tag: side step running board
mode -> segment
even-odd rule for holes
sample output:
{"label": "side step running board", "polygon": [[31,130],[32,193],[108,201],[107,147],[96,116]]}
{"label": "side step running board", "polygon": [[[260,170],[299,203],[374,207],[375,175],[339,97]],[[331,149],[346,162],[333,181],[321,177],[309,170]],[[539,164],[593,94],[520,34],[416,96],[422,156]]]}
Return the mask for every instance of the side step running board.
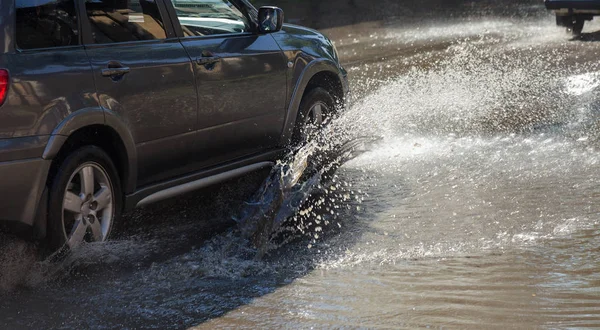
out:
{"label": "side step running board", "polygon": [[274,162],[262,162],[239,168],[212,176],[206,177],[201,179],[176,186],[165,189],[152,194],[144,198],[136,204],[139,206],[143,206],[193,191],[241,176],[245,174],[265,168],[274,166]]}

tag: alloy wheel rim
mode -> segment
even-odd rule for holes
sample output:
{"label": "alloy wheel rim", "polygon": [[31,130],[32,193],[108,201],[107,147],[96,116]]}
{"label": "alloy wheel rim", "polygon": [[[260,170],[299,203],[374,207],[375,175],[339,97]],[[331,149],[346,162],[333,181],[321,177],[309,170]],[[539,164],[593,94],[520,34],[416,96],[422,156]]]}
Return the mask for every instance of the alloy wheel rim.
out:
{"label": "alloy wheel rim", "polygon": [[70,248],[74,248],[84,241],[99,242],[106,241],[111,228],[114,216],[113,191],[112,184],[107,173],[98,163],[89,162],[81,165],[74,171],[69,180],[64,195],[62,207],[62,221],[64,233],[67,244]]}

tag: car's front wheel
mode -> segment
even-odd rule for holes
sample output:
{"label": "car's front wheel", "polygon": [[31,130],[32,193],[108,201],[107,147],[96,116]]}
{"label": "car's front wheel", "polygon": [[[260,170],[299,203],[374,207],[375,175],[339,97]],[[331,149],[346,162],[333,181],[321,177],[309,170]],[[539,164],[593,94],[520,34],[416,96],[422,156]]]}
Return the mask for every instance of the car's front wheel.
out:
{"label": "car's front wheel", "polygon": [[111,159],[102,149],[95,146],[84,146],[70,153],[57,168],[55,176],[49,187],[48,214],[49,244],[54,251],[63,248],[73,249],[84,241],[91,242],[102,242],[107,240],[115,223],[120,215],[122,197],[118,173]]}
{"label": "car's front wheel", "polygon": [[293,146],[302,145],[311,139],[322,126],[326,118],[334,112],[335,106],[335,100],[325,89],[318,87],[309,91],[303,98],[300,105],[299,111],[294,134],[292,140]]}

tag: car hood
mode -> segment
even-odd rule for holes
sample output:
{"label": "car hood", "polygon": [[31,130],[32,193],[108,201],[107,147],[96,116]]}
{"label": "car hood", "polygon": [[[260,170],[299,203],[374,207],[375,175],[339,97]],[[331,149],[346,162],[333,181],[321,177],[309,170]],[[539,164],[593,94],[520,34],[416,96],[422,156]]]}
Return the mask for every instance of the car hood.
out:
{"label": "car hood", "polygon": [[325,58],[329,59],[337,63],[339,63],[337,52],[334,45],[330,39],[323,34],[315,30],[308,28],[291,24],[283,24],[282,33],[277,33],[273,35],[284,51],[289,50],[299,50],[314,57]]}

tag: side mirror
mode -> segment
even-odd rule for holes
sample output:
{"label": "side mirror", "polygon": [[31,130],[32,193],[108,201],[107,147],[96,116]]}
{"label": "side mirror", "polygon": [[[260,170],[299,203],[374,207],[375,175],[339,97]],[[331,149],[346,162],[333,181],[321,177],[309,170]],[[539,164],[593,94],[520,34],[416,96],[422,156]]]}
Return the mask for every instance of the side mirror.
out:
{"label": "side mirror", "polygon": [[268,6],[264,6],[259,9],[258,16],[258,29],[260,33],[272,33],[280,31],[282,29],[284,18],[284,14],[283,10],[277,7]]}

